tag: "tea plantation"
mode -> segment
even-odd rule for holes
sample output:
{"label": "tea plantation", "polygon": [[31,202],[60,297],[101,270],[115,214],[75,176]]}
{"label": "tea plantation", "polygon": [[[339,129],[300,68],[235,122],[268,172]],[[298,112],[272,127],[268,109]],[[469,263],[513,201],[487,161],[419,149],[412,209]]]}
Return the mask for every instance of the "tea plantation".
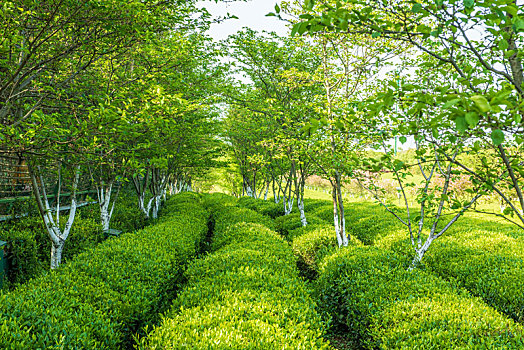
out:
{"label": "tea plantation", "polygon": [[0,349],[378,349],[524,349],[524,270],[523,235],[505,227],[487,227],[489,234],[467,218],[429,251],[424,266],[409,271],[410,257],[406,233],[377,206],[350,202],[346,212],[350,242],[348,247],[339,249],[333,232],[331,202],[319,200],[306,200],[305,207],[309,225],[302,228],[298,214],[283,215],[280,204],[245,197],[240,199],[217,193],[204,195],[187,192],[169,198],[157,221],[139,230],[132,230],[117,237],[94,243],[68,258],[58,270],[37,274],[26,281],[22,279],[0,298]]}

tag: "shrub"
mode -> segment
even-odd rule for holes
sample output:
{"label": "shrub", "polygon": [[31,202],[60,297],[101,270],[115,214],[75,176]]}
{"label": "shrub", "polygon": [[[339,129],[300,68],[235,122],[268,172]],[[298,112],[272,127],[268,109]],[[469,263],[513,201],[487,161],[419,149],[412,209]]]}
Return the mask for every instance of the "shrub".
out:
{"label": "shrub", "polygon": [[145,215],[139,210],[136,195],[130,195],[126,196],[120,196],[117,201],[114,208],[113,215],[111,220],[110,227],[125,232],[131,232],[139,230],[148,225],[148,221]]}
{"label": "shrub", "polygon": [[[323,329],[322,323],[308,292],[306,284],[298,277],[294,262],[294,257],[289,247],[278,235],[262,225],[237,221],[231,214],[239,211],[226,208],[217,213],[216,225],[220,228],[211,246],[218,250],[205,258],[193,262],[186,272],[188,283],[161,324],[155,328],[148,338],[142,338],[139,348],[144,349],[186,348],[203,349],[327,349],[328,345],[321,340]],[[242,209],[243,216],[251,219],[256,217],[254,212]]]}
{"label": "shrub", "polygon": [[182,214],[166,216],[165,221],[132,234],[125,235],[115,240],[109,240],[77,256],[72,262],[27,283],[21,288],[0,297],[0,348],[43,348],[50,349],[73,348],[130,348],[132,336],[146,324],[155,321],[159,312],[165,309],[181,281],[184,267],[190,257],[194,256],[207,232],[207,216],[198,218]]}
{"label": "shrub", "polygon": [[320,205],[313,209],[312,209],[311,213],[316,216],[325,221],[326,222],[334,222],[333,215],[333,206],[334,205],[331,204],[327,205]]}
{"label": "shrub", "polygon": [[[46,229],[40,217],[34,216],[14,221],[10,221],[3,224],[0,236],[4,240],[8,242],[7,250],[9,263],[8,278],[10,284],[15,285],[23,283],[31,278],[36,276],[49,267],[50,261],[51,242]],[[77,216],[65,245],[63,256],[63,262],[70,260],[79,253],[98,244],[104,238],[102,237],[99,223],[93,218]],[[63,225],[67,219],[65,217],[61,220]]]}
{"label": "shrub", "polygon": [[[481,297],[490,305],[518,322],[524,322],[524,260],[520,246],[508,246],[505,252],[496,254],[484,250],[484,245],[480,243],[479,248],[468,247],[466,243],[461,243],[454,240],[445,240],[435,243],[425,256],[425,264],[442,277],[454,280],[477,296]],[[517,252],[513,256],[512,251]],[[487,237],[486,243],[490,241]]]}
{"label": "shrub", "polygon": [[312,199],[306,199],[304,202],[304,209],[306,213],[312,213],[316,210],[321,207],[328,207],[333,208],[332,202],[328,200]]}
{"label": "shrub", "polygon": [[224,207],[235,206],[238,200],[237,198],[221,193],[214,193],[210,194],[203,195],[202,202],[205,208],[212,214],[220,210]]}
{"label": "shrub", "polygon": [[1,239],[7,242],[6,250],[8,263],[7,276],[8,285],[11,286],[23,283],[45,270],[46,266],[38,258],[39,247],[37,243],[35,231],[17,227],[6,228],[4,225],[0,234]]}
{"label": "shrub", "polygon": [[252,210],[244,208],[232,207],[225,207],[221,210],[217,211],[213,214],[214,222],[214,230],[215,234],[220,234],[230,226],[236,223],[244,222],[249,223],[255,223],[260,224],[268,228],[273,229],[275,225],[272,219],[268,217],[258,213]]}
{"label": "shrub", "polygon": [[522,327],[486,305],[480,299],[470,296],[468,292],[422,270],[407,271],[402,259],[398,258],[394,252],[370,247],[360,247],[343,250],[325,259],[316,286],[316,293],[319,303],[325,312],[333,317],[334,324],[346,328],[349,333],[359,338],[366,348],[393,349],[410,349],[485,348],[492,349],[505,348],[512,349],[521,348],[524,344],[524,336]]}
{"label": "shrub", "polygon": [[[293,213],[288,215],[279,217],[280,218],[275,219],[275,227],[276,231],[282,235],[287,239],[290,240],[292,239],[289,234],[290,231],[300,228],[302,225],[300,218],[300,213]],[[306,215],[306,219],[309,227],[309,225],[325,224],[325,221],[313,215]]]}
{"label": "shrub", "polygon": [[[293,251],[298,258],[299,266],[308,278],[315,278],[318,271],[318,263],[323,260],[323,258],[337,251],[338,245],[333,226],[327,225],[317,225],[311,227],[308,231],[294,238],[292,244]],[[362,246],[362,243],[355,238],[352,238],[349,242],[350,246]]]}
{"label": "shrub", "polygon": [[269,216],[274,219],[284,214],[283,210],[282,205],[269,201],[258,199],[251,197],[243,197],[238,200],[237,206],[247,208],[255,211],[261,214]]}

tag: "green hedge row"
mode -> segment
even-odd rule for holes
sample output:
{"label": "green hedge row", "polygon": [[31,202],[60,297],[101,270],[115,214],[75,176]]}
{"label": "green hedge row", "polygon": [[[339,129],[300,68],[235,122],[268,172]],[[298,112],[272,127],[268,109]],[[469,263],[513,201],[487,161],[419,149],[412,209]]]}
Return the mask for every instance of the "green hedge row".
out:
{"label": "green hedge row", "polygon": [[267,216],[258,213],[252,210],[246,208],[230,207],[225,206],[222,210],[216,211],[212,214],[214,226],[214,234],[219,234],[228,229],[232,225],[236,223],[244,222],[249,223],[255,223],[260,224],[274,230],[275,225],[273,220]]}
{"label": "green hedge row", "polygon": [[[79,255],[71,262],[39,278],[32,280],[16,290],[0,297],[0,349],[106,349],[131,348],[132,336],[145,325],[155,321],[161,311],[165,310],[182,280],[184,267],[189,259],[194,256],[207,234],[207,213],[200,208],[198,212],[183,210],[186,206],[180,206],[181,210],[172,212],[163,217],[161,222],[134,233],[125,235],[117,239],[109,240]],[[176,206],[177,196],[169,200],[168,206]]]}
{"label": "green hedge row", "polygon": [[316,285],[317,300],[325,312],[333,317],[334,325],[340,327],[351,335],[359,338],[364,347],[371,349],[517,349],[524,347],[524,329],[512,320],[503,316],[477,298],[430,273],[421,270],[407,271],[404,259],[398,257],[394,252],[373,247],[358,247],[343,250],[326,258],[321,269]]}
{"label": "green hedge row", "polygon": [[[333,225],[324,224],[322,225],[310,225],[290,231],[290,236],[293,237],[292,246],[293,251],[298,259],[298,266],[307,278],[314,279],[318,275],[319,264],[325,257],[334,253],[339,249]],[[353,236],[349,242],[350,246],[362,246],[362,243]]]}
{"label": "green hedge row", "polygon": [[482,297],[488,304],[519,322],[524,323],[524,240],[511,238],[501,233],[478,231],[464,232],[462,237],[447,237],[433,244],[425,257],[424,263],[442,277],[452,279],[456,281],[475,295]]}
{"label": "green hedge row", "polygon": [[[50,259],[51,242],[41,218],[36,214],[29,217],[3,222],[0,226],[0,239],[8,242],[7,248],[9,265],[7,278],[9,286],[13,288],[44,272],[49,269]],[[96,204],[79,208],[71,231],[65,245],[62,262],[68,262],[75,256],[87,249],[94,247],[105,239],[100,226],[99,209]],[[137,208],[135,196],[120,196],[114,210],[111,227],[126,232],[136,231],[146,226],[148,222],[144,215]],[[65,223],[68,217],[64,214],[60,222]]]}
{"label": "green hedge row", "polygon": [[215,226],[217,230],[213,238],[212,248],[214,253],[193,262],[186,272],[188,283],[161,324],[146,338],[142,339],[139,349],[176,349],[181,348],[204,349],[327,349],[328,345],[322,341],[323,327],[315,305],[308,292],[306,284],[299,278],[295,266],[295,259],[289,246],[278,234],[261,224],[241,221],[266,218],[250,210],[224,207],[215,213]]}
{"label": "green hedge row", "polygon": [[[386,213],[385,210],[377,205],[366,203],[345,203],[345,209],[346,229],[349,235],[357,237],[364,245],[373,245],[392,230],[399,229],[402,224],[390,214]],[[318,206],[313,209],[311,213],[324,220],[330,223],[333,222],[333,208],[332,204],[327,204],[323,206]]]}
{"label": "green hedge row", "polygon": [[[462,221],[458,221],[454,226],[453,230],[447,233],[433,243],[424,257],[423,264],[443,278],[451,280],[468,290],[473,294],[484,299],[486,303],[520,323],[524,322],[524,239],[520,237],[517,228],[510,232],[505,226],[498,232],[488,225],[488,229],[478,227],[474,228],[469,224],[462,226]],[[413,249],[410,244],[406,230],[396,229],[375,243],[377,247],[394,251],[408,262],[413,256]],[[466,218],[466,223],[472,218]]]}
{"label": "green hedge row", "polygon": [[[299,213],[291,213],[291,214],[284,216],[279,217],[275,219],[275,230],[288,240],[293,240],[293,236],[289,234],[296,229],[302,227],[302,225]],[[326,222],[316,216],[311,214],[307,214],[306,218],[308,225],[319,225],[326,224]]]}
{"label": "green hedge row", "polygon": [[[15,221],[4,222],[0,228],[0,238],[8,242],[7,247],[9,265],[7,278],[9,285],[13,287],[23,283],[49,269],[50,263],[50,257],[51,243],[43,223],[40,217],[28,217]],[[78,216],[75,221],[65,245],[62,261],[65,262],[69,261],[79,253],[100,243],[104,237],[101,233],[99,221],[89,217],[84,217]],[[67,221],[67,217],[63,217],[63,222]]]}
{"label": "green hedge row", "polygon": [[256,199],[252,197],[241,197],[238,201],[238,206],[250,209],[255,211],[261,214],[269,216],[274,219],[284,214],[283,209],[283,205],[275,203],[271,201]]}

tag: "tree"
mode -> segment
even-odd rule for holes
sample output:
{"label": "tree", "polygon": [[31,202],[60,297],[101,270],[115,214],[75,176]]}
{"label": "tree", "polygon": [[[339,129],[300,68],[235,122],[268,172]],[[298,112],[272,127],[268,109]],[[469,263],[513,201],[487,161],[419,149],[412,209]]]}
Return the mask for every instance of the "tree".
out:
{"label": "tree", "polygon": [[312,81],[311,77],[320,63],[319,57],[311,51],[307,41],[289,38],[280,38],[273,33],[257,34],[249,29],[230,38],[231,55],[236,61],[240,72],[248,77],[253,84],[243,87],[243,92],[227,93],[229,103],[240,106],[257,117],[259,125],[257,132],[261,132],[257,144],[263,151],[257,162],[264,167],[264,187],[267,193],[272,183],[275,202],[278,202],[282,197],[285,215],[290,214],[295,199],[300,212],[303,225],[307,224],[303,202],[305,180],[311,173],[312,163],[307,154],[307,150],[311,144],[311,137],[301,131],[304,125],[314,112],[311,102],[320,90]]}
{"label": "tree", "polygon": [[[378,96],[382,105],[376,107],[385,111],[397,102],[409,106],[402,119],[404,126],[396,132],[400,134],[420,136],[418,141],[427,145],[428,149],[435,149],[439,159],[453,165],[454,170],[468,175],[478,192],[472,198],[492,192],[498,194],[507,205],[505,214],[492,213],[517,223],[507,215],[515,215],[521,226],[523,222],[524,199],[522,193],[522,163],[518,160],[522,150],[522,84],[523,80],[521,47],[524,24],[521,10],[514,1],[482,2],[452,0],[429,3],[419,3],[414,1],[396,2],[367,1],[363,2],[349,1],[342,3],[320,3],[316,8],[313,0],[307,2],[306,9],[315,10],[313,14],[294,26],[294,32],[301,34],[323,30],[338,32],[350,36],[364,34],[375,38],[380,37],[407,43],[418,50],[421,71],[416,79],[403,87],[404,93],[399,97],[395,87]],[[466,151],[477,158],[476,164],[484,164],[476,168],[469,167],[459,155],[461,151],[449,146],[460,141],[467,145]],[[431,87],[435,93],[427,94],[430,73],[443,85]],[[474,208],[473,203],[466,201],[458,209],[459,213]],[[487,163],[486,149],[491,149],[495,162],[491,165]],[[426,151],[420,151],[420,160]],[[453,78],[447,83],[444,77]],[[514,196],[508,196],[507,188]],[[481,33],[479,38],[473,33]]]}

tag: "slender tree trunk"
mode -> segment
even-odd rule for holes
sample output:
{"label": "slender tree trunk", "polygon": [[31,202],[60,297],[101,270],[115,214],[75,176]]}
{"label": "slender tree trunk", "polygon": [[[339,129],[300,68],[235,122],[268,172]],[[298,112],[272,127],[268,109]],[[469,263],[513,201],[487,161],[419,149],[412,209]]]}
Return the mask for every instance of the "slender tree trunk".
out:
{"label": "slender tree trunk", "polygon": [[346,232],[345,212],[344,207],[341,186],[341,175],[337,171],[336,175],[337,195],[339,212],[340,216],[340,232],[342,239],[342,245],[344,246],[348,246],[349,242],[349,238]]}
{"label": "slender tree trunk", "polygon": [[98,190],[98,194],[100,213],[101,220],[103,231],[108,231],[110,226],[110,222],[114,207],[114,202],[110,209],[112,189],[113,185],[112,183],[106,186],[99,186]]}
{"label": "slender tree trunk", "polygon": [[349,242],[346,233],[345,225],[344,208],[341,193],[341,187],[340,174],[336,171],[335,180],[332,184],[332,194],[333,210],[335,230],[337,240],[339,247],[348,246]]}
{"label": "slender tree trunk", "polygon": [[302,198],[297,201],[297,205],[299,210],[301,223],[303,227],[307,226],[307,220],[305,215],[304,204],[303,198]]}

